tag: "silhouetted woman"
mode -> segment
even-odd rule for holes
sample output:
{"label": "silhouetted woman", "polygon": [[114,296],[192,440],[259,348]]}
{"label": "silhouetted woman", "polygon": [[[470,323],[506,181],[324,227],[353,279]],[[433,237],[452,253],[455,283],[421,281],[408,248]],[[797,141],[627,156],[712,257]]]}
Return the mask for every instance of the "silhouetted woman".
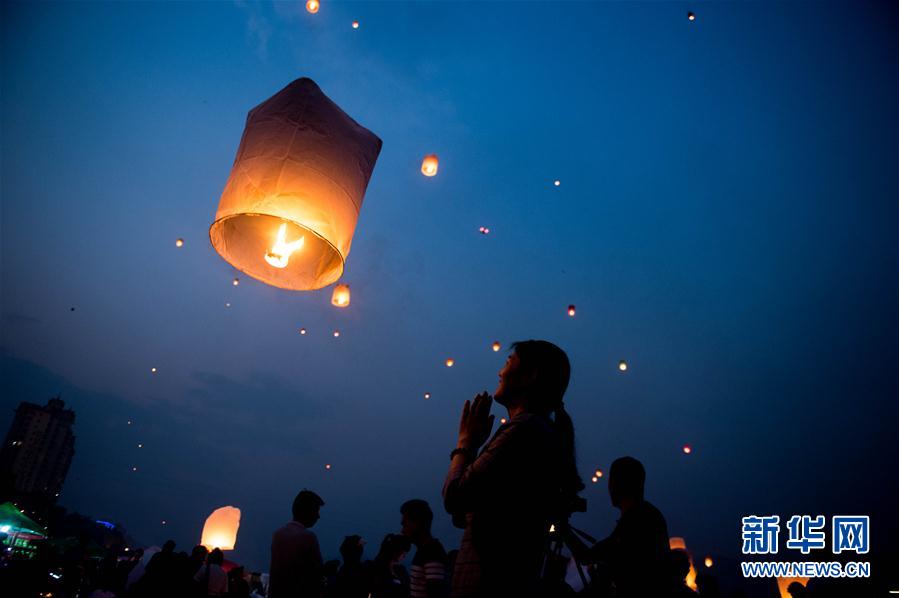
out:
{"label": "silhouetted woman", "polygon": [[529,340],[513,344],[511,353],[499,374],[500,381],[493,398],[508,410],[508,422],[501,426],[479,454],[478,449],[489,438],[494,418],[489,412],[493,399],[485,392],[464,404],[456,449],[451,452],[451,463],[443,490],[444,506],[460,527],[464,516],[465,530],[453,573],[452,598],[535,595],[551,522],[568,511],[584,485],[576,470],[573,424],[563,406],[563,396],[569,383],[570,367],[566,353],[548,341]]}

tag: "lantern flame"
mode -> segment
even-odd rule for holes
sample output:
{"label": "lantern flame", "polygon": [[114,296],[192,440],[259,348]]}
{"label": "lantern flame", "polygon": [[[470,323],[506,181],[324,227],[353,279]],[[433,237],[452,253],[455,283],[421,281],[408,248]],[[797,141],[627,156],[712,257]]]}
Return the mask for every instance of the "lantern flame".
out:
{"label": "lantern flame", "polygon": [[302,248],[304,241],[304,237],[300,237],[298,240],[288,243],[285,241],[287,224],[282,222],[277,234],[275,243],[269,251],[264,256],[266,261],[272,266],[278,268],[285,268],[288,264],[290,256],[296,251]]}

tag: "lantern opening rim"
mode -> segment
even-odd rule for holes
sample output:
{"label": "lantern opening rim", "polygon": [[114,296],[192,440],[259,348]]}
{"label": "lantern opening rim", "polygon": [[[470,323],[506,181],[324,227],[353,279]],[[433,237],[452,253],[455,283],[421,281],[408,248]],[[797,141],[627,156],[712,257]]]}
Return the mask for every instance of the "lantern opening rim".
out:
{"label": "lantern opening rim", "polygon": [[[208,233],[210,242],[217,254],[230,265],[239,271],[254,279],[259,280],[265,284],[281,289],[300,292],[318,290],[339,282],[345,271],[346,258],[338,248],[329,240],[311,228],[295,220],[279,215],[260,212],[240,212],[227,215],[216,219],[210,226]],[[335,278],[319,285],[308,288],[298,289],[261,279],[233,262],[219,249],[213,238],[213,231],[223,226],[229,220],[236,218],[242,218],[247,216],[254,217],[258,216],[278,219],[282,222],[296,226],[323,243],[339,258],[339,272]]]}

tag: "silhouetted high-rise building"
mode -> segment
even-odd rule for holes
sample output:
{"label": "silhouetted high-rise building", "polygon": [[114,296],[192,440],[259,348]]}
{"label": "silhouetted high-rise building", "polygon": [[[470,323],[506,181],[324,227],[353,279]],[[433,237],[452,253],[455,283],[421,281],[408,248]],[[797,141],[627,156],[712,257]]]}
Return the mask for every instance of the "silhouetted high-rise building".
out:
{"label": "silhouetted high-rise building", "polygon": [[15,498],[36,505],[45,505],[54,503],[62,488],[74,453],[75,437],[73,431],[75,415],[71,409],[66,409],[63,401],[58,397],[49,400],[46,406],[25,402],[20,403],[0,454],[0,474]]}

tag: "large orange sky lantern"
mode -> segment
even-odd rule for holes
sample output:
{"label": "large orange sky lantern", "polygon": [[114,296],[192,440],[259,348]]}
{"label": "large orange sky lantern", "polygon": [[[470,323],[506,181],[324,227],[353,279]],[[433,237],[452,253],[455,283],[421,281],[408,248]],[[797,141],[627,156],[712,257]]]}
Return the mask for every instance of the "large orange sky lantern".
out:
{"label": "large orange sky lantern", "polygon": [[241,515],[240,509],[230,506],[224,506],[213,511],[206,520],[202,533],[201,544],[211,551],[216,548],[224,550],[233,550],[235,546]]}
{"label": "large orange sky lantern", "polygon": [[215,220],[210,229],[210,239],[217,252],[235,268],[269,285],[290,290],[310,290],[322,288],[337,281],[343,273],[365,192],[382,144],[377,136],[356,122],[322,92],[312,80],[301,77],[249,112],[235,161],[221,198]]}

